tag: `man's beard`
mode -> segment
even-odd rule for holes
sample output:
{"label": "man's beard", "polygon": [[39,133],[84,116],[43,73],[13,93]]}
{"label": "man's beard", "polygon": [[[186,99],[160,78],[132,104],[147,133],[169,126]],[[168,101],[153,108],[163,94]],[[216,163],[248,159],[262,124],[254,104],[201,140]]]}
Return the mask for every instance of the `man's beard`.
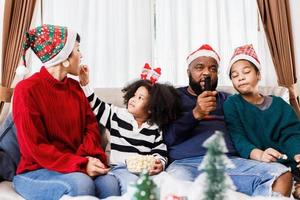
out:
{"label": "man's beard", "polygon": [[[194,91],[197,96],[201,94],[204,90],[204,87],[203,89],[200,83],[201,81],[198,82],[193,79],[191,75],[191,73],[189,73],[189,85],[193,91]],[[214,81],[212,81],[211,90],[214,91],[217,87],[218,82],[218,78]]]}

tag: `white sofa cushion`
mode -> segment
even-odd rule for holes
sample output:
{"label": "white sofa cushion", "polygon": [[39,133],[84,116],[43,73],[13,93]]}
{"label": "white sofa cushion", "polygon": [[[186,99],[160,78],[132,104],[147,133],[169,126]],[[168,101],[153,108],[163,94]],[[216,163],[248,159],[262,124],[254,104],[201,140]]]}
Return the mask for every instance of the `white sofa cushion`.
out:
{"label": "white sofa cushion", "polygon": [[12,182],[4,181],[0,183],[0,199],[3,200],[23,200],[25,199],[20,196],[20,195],[16,193],[12,186]]}

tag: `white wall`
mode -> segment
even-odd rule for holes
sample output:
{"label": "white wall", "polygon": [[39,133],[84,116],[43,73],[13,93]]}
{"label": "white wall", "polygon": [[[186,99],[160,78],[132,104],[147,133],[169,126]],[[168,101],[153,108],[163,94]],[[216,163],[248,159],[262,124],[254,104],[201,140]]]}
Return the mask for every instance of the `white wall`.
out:
{"label": "white wall", "polygon": [[297,77],[298,79],[297,84],[298,92],[300,92],[300,19],[299,21],[300,15],[300,1],[298,0],[290,0],[291,15],[292,23],[293,34],[294,44],[295,61]]}

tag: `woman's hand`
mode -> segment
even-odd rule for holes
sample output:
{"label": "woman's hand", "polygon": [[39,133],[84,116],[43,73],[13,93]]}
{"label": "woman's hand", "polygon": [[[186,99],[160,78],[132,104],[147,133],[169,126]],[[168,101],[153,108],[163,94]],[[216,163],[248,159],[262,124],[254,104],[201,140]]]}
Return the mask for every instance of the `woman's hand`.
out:
{"label": "woman's hand", "polygon": [[86,65],[81,65],[79,71],[79,81],[81,86],[86,86],[89,82],[89,73],[88,66]]}
{"label": "woman's hand", "polygon": [[89,157],[88,155],[87,159],[88,157],[88,163],[86,167],[87,175],[91,177],[93,177],[95,176],[107,174],[109,170],[110,169],[106,167],[99,159],[93,157]]}
{"label": "woman's hand", "polygon": [[149,175],[154,175],[160,173],[163,169],[163,165],[161,161],[162,160],[157,159],[155,162],[155,163],[152,168],[152,169],[149,170]]}

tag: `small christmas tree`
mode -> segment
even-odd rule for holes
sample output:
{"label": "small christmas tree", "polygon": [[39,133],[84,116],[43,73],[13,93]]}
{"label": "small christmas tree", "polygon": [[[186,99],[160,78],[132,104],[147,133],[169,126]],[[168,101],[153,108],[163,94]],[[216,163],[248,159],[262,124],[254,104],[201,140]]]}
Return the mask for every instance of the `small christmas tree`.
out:
{"label": "small christmas tree", "polygon": [[155,190],[156,190],[156,186],[149,176],[148,172],[145,169],[140,175],[140,176],[135,185],[135,192],[132,198],[132,200],[156,200],[159,198],[157,198]]}
{"label": "small christmas tree", "polygon": [[203,179],[207,181],[204,187],[204,195],[203,200],[223,200],[227,199],[226,195],[227,189],[231,189],[235,190],[235,187],[231,179],[225,172],[225,168],[234,168],[234,165],[224,153],[228,152],[222,132],[216,131],[214,135],[207,139],[202,145],[207,148],[207,152],[200,166],[199,165],[199,170],[203,170],[203,174],[199,176],[205,176]]}

